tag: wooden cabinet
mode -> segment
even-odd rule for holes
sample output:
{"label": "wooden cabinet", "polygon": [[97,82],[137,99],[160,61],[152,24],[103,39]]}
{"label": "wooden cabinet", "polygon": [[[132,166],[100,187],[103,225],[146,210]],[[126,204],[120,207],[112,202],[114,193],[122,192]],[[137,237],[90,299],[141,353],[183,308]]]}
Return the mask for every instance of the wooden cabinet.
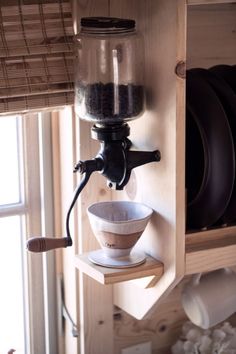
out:
{"label": "wooden cabinet", "polygon": [[[114,0],[100,1],[76,1],[77,23],[81,16],[106,16],[135,18],[138,29],[144,34],[146,59],[145,66],[146,87],[148,94],[147,109],[144,115],[131,123],[131,140],[135,148],[149,150],[160,149],[162,157],[162,161],[137,168],[124,192],[107,192],[104,180],[99,176],[93,176],[93,182],[97,181],[92,194],[82,193],[80,203],[85,211],[87,205],[97,200],[110,198],[117,199],[128,199],[142,201],[154,209],[155,213],[138,245],[150,256],[159,261],[150,271],[140,266],[140,276],[150,276],[140,281],[132,280],[132,275],[116,275],[119,282],[113,286],[113,298],[116,305],[138,319],[150,317],[162,301],[185,275],[208,271],[226,266],[236,266],[236,226],[207,230],[186,234],[185,223],[186,198],[185,193],[185,62],[188,67],[207,67],[217,64],[236,64],[236,1],[172,0]],[[80,122],[79,135],[80,146],[87,146],[82,148],[80,158],[85,159],[93,157],[98,148],[97,144],[89,139],[90,134],[88,124]],[[81,238],[81,251],[85,252],[98,247],[90,229],[85,212],[81,211],[80,218],[83,224]],[[105,278],[109,278],[109,272],[104,275],[98,268],[92,269],[83,255],[76,261],[82,271],[105,283]],[[133,277],[138,278],[138,266]]]}
{"label": "wooden cabinet", "polygon": [[[236,34],[236,1],[202,1],[190,0],[187,9],[187,49],[186,54],[187,64],[187,68],[199,67],[208,68],[214,65],[223,64],[227,64],[231,65],[236,63],[236,48],[235,44]],[[208,230],[186,235],[186,252],[185,259],[186,261],[185,274],[208,271],[226,266],[232,266],[236,264],[236,226]]]}

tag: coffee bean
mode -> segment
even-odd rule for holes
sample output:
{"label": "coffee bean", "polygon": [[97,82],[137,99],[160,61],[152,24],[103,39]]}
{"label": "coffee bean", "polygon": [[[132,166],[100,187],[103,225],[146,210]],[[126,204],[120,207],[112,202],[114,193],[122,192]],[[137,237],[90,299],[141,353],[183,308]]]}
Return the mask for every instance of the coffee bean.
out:
{"label": "coffee bean", "polygon": [[100,82],[92,84],[85,85],[81,85],[76,89],[78,90],[77,95],[78,104],[83,101],[85,105],[87,112],[88,116],[94,116],[94,119],[103,121],[101,120],[107,119],[121,121],[124,119],[135,117],[141,113],[143,109],[144,99],[144,90],[143,86],[130,84],[126,85],[117,85],[116,87],[114,83],[110,83],[104,84]]}

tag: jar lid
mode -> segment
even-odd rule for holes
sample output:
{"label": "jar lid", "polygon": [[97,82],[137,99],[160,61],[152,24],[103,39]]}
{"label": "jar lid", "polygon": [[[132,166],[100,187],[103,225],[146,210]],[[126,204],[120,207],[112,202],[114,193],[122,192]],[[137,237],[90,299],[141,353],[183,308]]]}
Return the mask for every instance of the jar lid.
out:
{"label": "jar lid", "polygon": [[81,26],[84,27],[103,28],[108,28],[127,29],[131,29],[135,28],[135,21],[131,19],[127,19],[108,17],[83,17],[85,18],[81,18]]}

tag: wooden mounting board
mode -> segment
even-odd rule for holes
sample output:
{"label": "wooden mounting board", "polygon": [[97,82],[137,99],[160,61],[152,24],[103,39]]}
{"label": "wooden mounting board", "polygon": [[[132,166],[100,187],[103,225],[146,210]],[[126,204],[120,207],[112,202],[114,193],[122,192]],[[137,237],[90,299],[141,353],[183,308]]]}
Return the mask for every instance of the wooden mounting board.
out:
{"label": "wooden mounting board", "polygon": [[122,196],[120,191],[113,193],[113,199],[117,201],[121,198],[135,200],[148,205],[154,210],[152,218],[138,243],[137,247],[154,258],[160,260],[165,266],[164,275],[152,286],[147,289],[136,281],[132,281],[114,284],[113,293],[114,304],[137,319],[149,318],[156,313],[156,309],[163,299],[180,280],[184,274],[185,266],[184,252],[185,248],[185,189],[184,185],[185,173],[185,150],[184,146],[185,136],[185,80],[176,74],[176,65],[180,62],[184,62],[186,57],[185,47],[186,43],[186,0],[147,0],[133,0],[127,1],[123,0],[118,2],[110,1],[110,16],[132,18],[136,20],[138,30],[143,34],[145,46],[145,85],[151,96],[143,116],[129,123],[131,130],[130,139],[133,144],[133,149],[148,151],[159,149],[161,153],[161,162],[141,166],[134,170],[125,190],[126,195]]}
{"label": "wooden mounting board", "polygon": [[141,265],[129,268],[117,269],[113,268],[109,268],[93,264],[88,258],[88,253],[80,255],[75,256],[75,266],[81,271],[102,284],[112,284],[139,278],[146,277],[154,275],[156,278],[160,278],[164,271],[164,267],[162,263],[149,256],[147,256],[145,263]]}

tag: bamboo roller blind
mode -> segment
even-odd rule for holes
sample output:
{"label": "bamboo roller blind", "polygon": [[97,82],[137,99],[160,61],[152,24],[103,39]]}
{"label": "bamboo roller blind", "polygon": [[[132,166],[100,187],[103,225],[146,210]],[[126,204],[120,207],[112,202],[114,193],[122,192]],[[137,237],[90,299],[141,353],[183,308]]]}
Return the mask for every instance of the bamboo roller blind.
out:
{"label": "bamboo roller blind", "polygon": [[51,107],[60,106],[73,103],[73,33],[72,18],[70,2],[66,0],[0,0],[0,114],[13,113],[38,109],[38,110]]}

